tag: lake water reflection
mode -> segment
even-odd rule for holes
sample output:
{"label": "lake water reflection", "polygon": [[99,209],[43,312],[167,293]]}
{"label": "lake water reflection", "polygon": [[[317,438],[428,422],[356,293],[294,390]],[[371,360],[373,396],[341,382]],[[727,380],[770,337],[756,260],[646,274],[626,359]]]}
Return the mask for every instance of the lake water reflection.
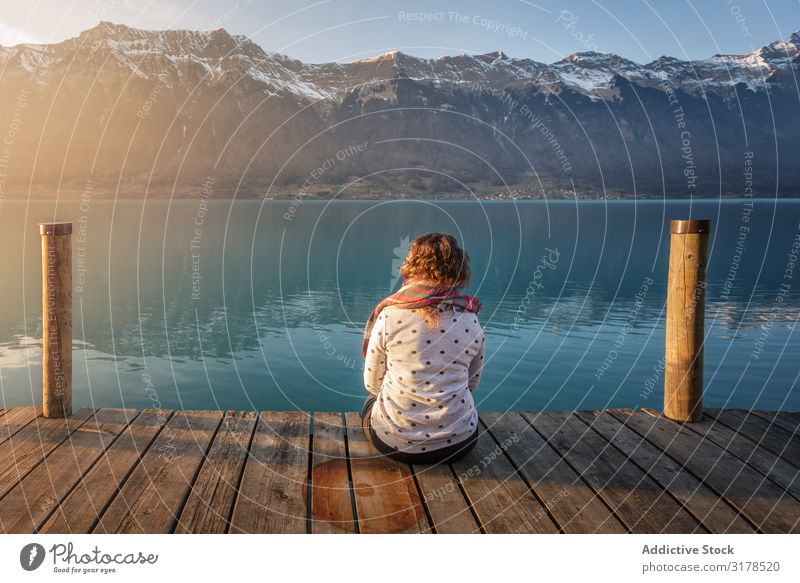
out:
{"label": "lake water reflection", "polygon": [[300,202],[290,215],[291,201],[209,202],[138,201],[75,203],[3,203],[0,255],[4,276],[0,285],[0,369],[4,407],[30,404],[40,399],[41,325],[38,222],[57,219],[75,221],[74,376],[75,406],[103,406],[341,411],[357,409],[362,401],[360,339],[363,323],[375,303],[399,285],[397,269],[410,239],[429,230],[446,230],[463,241],[472,258],[473,281],[468,291],[479,295],[484,307],[480,317],[487,334],[486,372],[476,397],[482,410],[570,409],[627,406],[661,407],[669,219],[708,218],[713,219],[706,315],[705,403],[715,406],[799,409],[800,343],[794,331],[800,309],[800,273],[791,273],[792,244],[800,240],[800,201],[760,201],[746,214],[746,201],[656,202],[440,202],[436,201]]}

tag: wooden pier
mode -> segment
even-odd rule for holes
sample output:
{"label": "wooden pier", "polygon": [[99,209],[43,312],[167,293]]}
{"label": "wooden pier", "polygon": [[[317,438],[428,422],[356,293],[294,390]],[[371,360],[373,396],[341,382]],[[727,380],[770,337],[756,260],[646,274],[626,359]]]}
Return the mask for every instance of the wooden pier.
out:
{"label": "wooden pier", "polygon": [[410,466],[382,458],[365,439],[356,413],[245,412],[82,409],[66,419],[46,418],[34,408],[0,409],[0,532],[15,533],[547,533],[800,533],[800,413],[704,408],[704,421],[682,425],[651,410],[621,410],[481,414],[481,437],[474,452],[450,465]]}

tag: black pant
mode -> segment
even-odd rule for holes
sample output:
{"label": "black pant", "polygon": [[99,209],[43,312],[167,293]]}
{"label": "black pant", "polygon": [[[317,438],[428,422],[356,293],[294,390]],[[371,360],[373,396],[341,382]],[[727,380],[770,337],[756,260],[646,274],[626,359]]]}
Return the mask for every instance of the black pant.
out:
{"label": "black pant", "polygon": [[448,463],[456,460],[467,454],[475,447],[478,437],[478,432],[477,428],[468,438],[461,442],[438,449],[427,452],[410,453],[401,451],[386,444],[381,441],[372,427],[370,421],[372,407],[377,400],[377,396],[371,395],[365,401],[361,413],[362,428],[369,442],[382,454],[399,462],[413,464],[425,464]]}

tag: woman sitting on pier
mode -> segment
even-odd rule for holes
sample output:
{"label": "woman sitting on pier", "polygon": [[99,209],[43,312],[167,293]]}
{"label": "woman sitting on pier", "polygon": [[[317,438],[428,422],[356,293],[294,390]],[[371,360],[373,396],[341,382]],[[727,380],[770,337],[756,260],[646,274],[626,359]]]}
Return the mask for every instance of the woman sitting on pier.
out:
{"label": "woman sitting on pier", "polygon": [[364,383],[370,393],[361,412],[362,424],[367,438],[382,454],[402,462],[413,463],[436,463],[461,457],[475,446],[478,433],[478,418],[471,392],[478,386],[484,357],[484,336],[477,316],[480,306],[477,298],[459,294],[459,289],[465,287],[470,278],[469,257],[452,236],[444,233],[431,233],[417,238],[411,245],[400,272],[405,279],[401,288],[378,304],[367,321],[362,349],[365,358]]}

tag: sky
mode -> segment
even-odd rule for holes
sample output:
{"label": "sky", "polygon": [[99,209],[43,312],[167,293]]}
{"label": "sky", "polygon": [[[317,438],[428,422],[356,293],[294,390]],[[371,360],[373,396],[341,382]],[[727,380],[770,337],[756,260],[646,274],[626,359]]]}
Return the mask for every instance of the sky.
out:
{"label": "sky", "polygon": [[613,53],[643,64],[665,54],[683,59],[702,59],[718,53],[747,53],[800,29],[800,0],[577,0],[559,1],[537,0],[429,1],[345,0],[0,0],[0,45],[56,42],[72,37],[104,20],[145,29],[223,29],[250,37],[267,51],[276,51],[307,62],[348,61],[396,50],[426,58],[450,54],[478,54],[501,50],[509,56],[551,63],[575,52],[594,51]]}

